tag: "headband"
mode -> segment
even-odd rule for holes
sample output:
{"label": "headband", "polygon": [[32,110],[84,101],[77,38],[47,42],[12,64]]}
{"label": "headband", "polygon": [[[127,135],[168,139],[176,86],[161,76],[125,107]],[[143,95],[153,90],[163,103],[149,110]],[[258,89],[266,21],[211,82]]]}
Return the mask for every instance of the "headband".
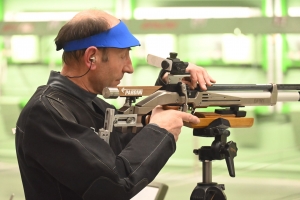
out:
{"label": "headband", "polygon": [[74,40],[66,43],[63,48],[65,52],[79,50],[87,48],[91,46],[100,47],[122,48],[127,48],[136,46],[140,46],[140,44],[138,40],[132,35],[126,26],[121,20],[120,23],[108,30],[104,32],[85,38],[77,40]]}

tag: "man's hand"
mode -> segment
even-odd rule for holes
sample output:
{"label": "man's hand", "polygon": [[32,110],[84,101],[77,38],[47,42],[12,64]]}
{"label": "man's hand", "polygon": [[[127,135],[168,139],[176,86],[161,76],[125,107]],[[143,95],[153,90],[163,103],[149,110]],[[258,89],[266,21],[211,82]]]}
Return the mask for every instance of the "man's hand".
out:
{"label": "man's hand", "polygon": [[[205,86],[210,86],[214,83],[216,82],[207,72],[205,68],[196,65],[192,63],[189,63],[188,67],[186,68],[186,72],[191,74],[189,80],[183,80],[183,82],[187,84],[191,89],[195,89],[197,86],[198,83],[200,87],[203,90],[207,90],[207,87]],[[161,78],[166,82],[168,74],[167,73]]]}
{"label": "man's hand", "polygon": [[152,114],[150,119],[150,123],[152,123],[156,124],[160,127],[165,129],[169,132],[174,135],[175,141],[177,141],[183,125],[183,121],[192,123],[197,124],[200,122],[199,118],[191,114],[175,110],[169,109],[171,110],[164,110],[161,106],[157,106],[152,110]]}
{"label": "man's hand", "polygon": [[199,84],[200,88],[204,90],[207,90],[207,87],[205,86],[210,86],[214,83],[216,82],[207,72],[204,68],[196,65],[192,63],[189,63],[188,67],[186,68],[186,72],[190,73],[190,77],[191,81],[190,83],[184,82],[187,84],[189,84],[189,88],[190,87],[193,89],[197,87],[197,84]]}

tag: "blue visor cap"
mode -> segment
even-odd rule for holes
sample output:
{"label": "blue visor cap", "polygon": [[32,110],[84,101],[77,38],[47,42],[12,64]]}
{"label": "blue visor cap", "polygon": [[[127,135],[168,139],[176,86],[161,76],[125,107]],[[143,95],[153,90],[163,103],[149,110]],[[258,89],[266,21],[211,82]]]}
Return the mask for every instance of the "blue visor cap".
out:
{"label": "blue visor cap", "polygon": [[101,47],[122,48],[127,48],[136,46],[140,46],[140,44],[138,40],[132,35],[126,26],[121,20],[120,23],[108,30],[104,32],[85,38],[71,41],[65,44],[63,48],[66,52],[84,49],[90,47],[90,46]]}

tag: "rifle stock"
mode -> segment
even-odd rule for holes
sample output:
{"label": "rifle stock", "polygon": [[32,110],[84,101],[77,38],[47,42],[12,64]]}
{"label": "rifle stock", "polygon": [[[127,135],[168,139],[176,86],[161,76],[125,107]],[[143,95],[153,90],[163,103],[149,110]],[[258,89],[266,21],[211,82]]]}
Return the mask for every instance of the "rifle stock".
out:
{"label": "rifle stock", "polygon": [[[184,126],[191,128],[204,128],[208,126],[211,122],[219,118],[227,119],[229,121],[231,129],[232,128],[248,128],[252,126],[254,122],[254,118],[242,117],[238,117],[234,114],[220,114],[213,112],[195,112],[194,115],[198,117],[200,121],[198,124],[188,123],[190,122],[184,122]],[[162,107],[166,110],[172,109],[174,110],[178,110],[181,108],[178,106],[171,106],[166,105]],[[149,122],[149,120],[145,122]]]}
{"label": "rifle stock", "polygon": [[248,128],[252,126],[254,122],[254,118],[242,117],[237,117],[233,114],[219,114],[212,112],[195,112],[194,115],[198,117],[200,120],[201,121],[197,124],[194,124],[186,122],[184,122],[184,126],[191,128],[197,129],[200,128],[204,128],[208,127],[210,123],[219,118],[227,119],[229,121],[231,129],[232,128]]}

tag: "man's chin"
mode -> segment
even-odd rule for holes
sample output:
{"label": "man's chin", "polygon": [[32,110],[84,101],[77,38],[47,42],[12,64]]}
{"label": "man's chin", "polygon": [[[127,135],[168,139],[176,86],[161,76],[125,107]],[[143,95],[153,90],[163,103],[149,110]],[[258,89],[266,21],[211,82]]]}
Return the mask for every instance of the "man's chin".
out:
{"label": "man's chin", "polygon": [[113,82],[108,86],[105,87],[117,87],[120,83],[122,81],[118,80]]}

